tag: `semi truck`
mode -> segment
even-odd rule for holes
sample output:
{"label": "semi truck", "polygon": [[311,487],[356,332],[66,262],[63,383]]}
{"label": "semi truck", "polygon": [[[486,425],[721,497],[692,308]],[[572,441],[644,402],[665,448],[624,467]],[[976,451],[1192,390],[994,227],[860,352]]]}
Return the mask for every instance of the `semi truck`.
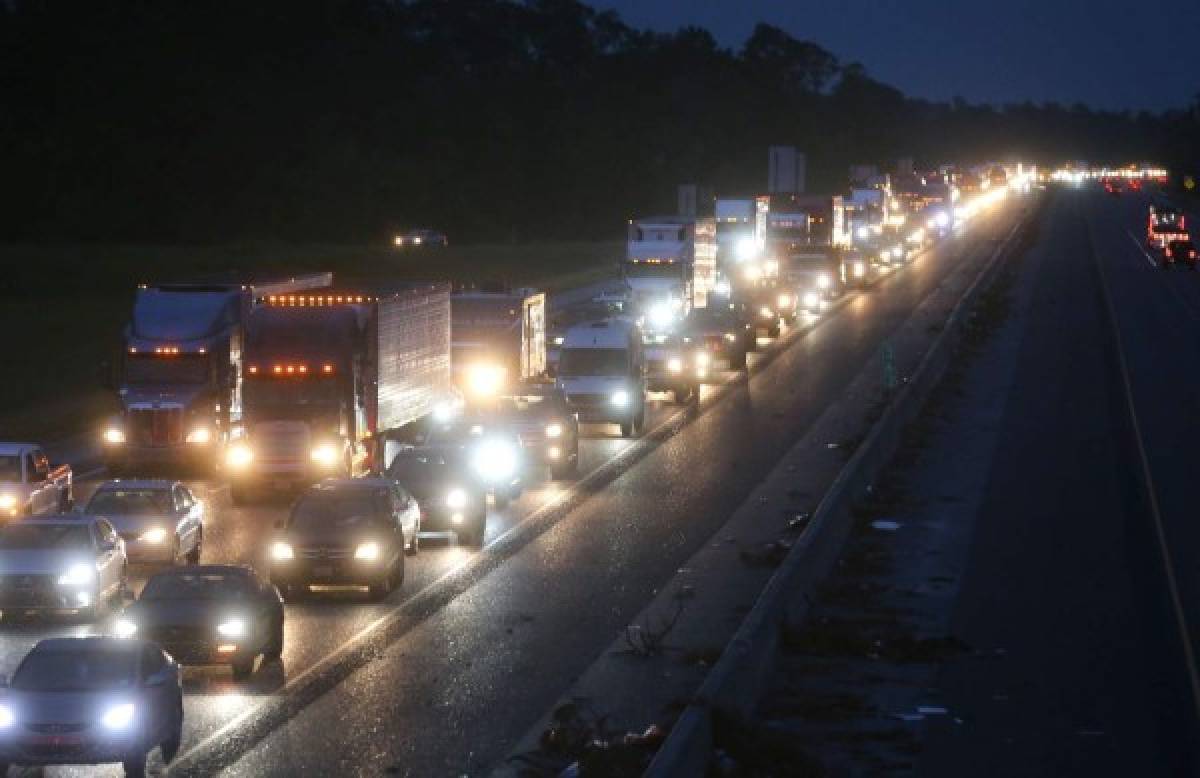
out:
{"label": "semi truck", "polygon": [[636,219],[629,221],[626,257],[622,264],[622,277],[628,285],[635,315],[642,317],[645,328],[651,331],[668,330],[688,313],[692,307],[703,307],[716,279],[717,225],[713,218],[657,217]]}
{"label": "semi truck", "polygon": [[532,289],[517,289],[509,291],[460,290],[451,294],[451,360],[454,382],[468,402],[486,402],[519,382],[544,376],[547,372],[547,330],[545,294]]}
{"label": "semi truck", "polygon": [[1170,243],[1174,241],[1186,241],[1190,239],[1186,224],[1186,218],[1184,212],[1172,203],[1162,198],[1158,198],[1150,204],[1147,222],[1147,246],[1153,249],[1163,250]]}
{"label": "semi truck", "polygon": [[109,421],[103,432],[103,457],[111,473],[164,468],[210,471],[217,466],[242,412],[242,366],[246,323],[257,296],[292,294],[331,286],[332,273],[317,273],[304,276],[257,282],[142,285],[136,290],[131,318],[124,331],[123,346],[110,379],[120,405],[119,415]]}
{"label": "semi truck", "polygon": [[448,284],[425,284],[376,294],[341,293],[267,296],[247,320],[242,434],[229,446],[225,464],[236,503],[258,493],[300,488],[324,477],[353,475],[370,470],[378,448],[375,437],[429,415],[454,398],[451,375],[450,288]]}

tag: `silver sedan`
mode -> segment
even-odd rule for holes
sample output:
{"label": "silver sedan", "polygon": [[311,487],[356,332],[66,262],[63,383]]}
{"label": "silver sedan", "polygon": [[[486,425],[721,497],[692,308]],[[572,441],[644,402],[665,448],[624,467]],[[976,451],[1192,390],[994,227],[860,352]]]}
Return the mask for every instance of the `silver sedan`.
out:
{"label": "silver sedan", "polygon": [[113,525],[124,541],[130,562],[174,565],[182,562],[196,565],[200,560],[206,508],[182,482],[169,480],[133,480],[117,479],[102,483],[84,508],[83,513],[89,516],[103,517]]}

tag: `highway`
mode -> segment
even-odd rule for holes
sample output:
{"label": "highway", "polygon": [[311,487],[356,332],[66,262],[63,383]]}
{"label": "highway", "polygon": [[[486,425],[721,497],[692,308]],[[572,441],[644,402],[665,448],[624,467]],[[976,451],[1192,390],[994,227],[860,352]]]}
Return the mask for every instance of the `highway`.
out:
{"label": "highway", "polygon": [[[419,775],[480,774],[492,766],[686,559],[716,531],[759,480],[864,366],[877,359],[881,344],[948,273],[983,256],[1008,218],[997,215],[940,244],[911,265],[770,346],[752,362],[751,378],[706,388],[699,409],[690,411],[656,401],[641,440],[623,441],[611,430],[591,429],[581,449],[581,478],[574,484],[537,483],[505,510],[491,512],[484,551],[476,554],[447,541],[429,540],[409,563],[403,588],[381,604],[342,594],[288,606],[283,662],[264,667],[246,684],[235,684],[225,670],[187,670],[184,745],[172,775],[376,774]],[[279,503],[234,508],[222,483],[193,483],[211,510],[203,561],[248,563],[264,568],[273,524],[286,508]],[[105,626],[36,623],[0,626],[0,672],[8,672],[40,637],[103,630]],[[87,774],[120,774],[120,767],[88,769]],[[49,775],[76,775],[74,768],[53,768]],[[78,498],[85,499],[89,485],[80,484]]]}
{"label": "highway", "polygon": [[1200,322],[1200,272],[1162,271],[1144,247],[1147,196],[1131,193],[1112,197],[1095,186],[1062,192],[1042,222],[1042,234],[1021,280],[1030,301],[994,460],[989,468],[960,592],[954,605],[950,632],[973,648],[973,657],[947,664],[931,686],[962,726],[930,724],[915,771],[922,775],[1195,775],[1200,773],[1200,690],[1195,651],[1200,634],[1200,528],[1195,515],[1195,442],[1200,434],[1200,354],[1195,333]]}

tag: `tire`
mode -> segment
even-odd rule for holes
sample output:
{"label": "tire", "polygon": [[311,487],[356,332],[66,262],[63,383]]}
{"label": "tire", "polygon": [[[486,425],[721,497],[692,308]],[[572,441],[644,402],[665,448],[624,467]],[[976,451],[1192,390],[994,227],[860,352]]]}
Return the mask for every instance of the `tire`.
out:
{"label": "tire", "polygon": [[630,421],[620,423],[621,436],[625,438],[631,438],[634,433],[634,426],[632,418]]}
{"label": "tire", "polygon": [[195,546],[185,557],[186,564],[191,565],[198,565],[201,559],[203,539],[203,533],[201,529],[197,534]]}
{"label": "tire", "polygon": [[[384,581],[378,584],[373,584],[368,587],[369,598],[374,601],[382,601],[390,594],[394,587],[396,574],[394,567],[387,575]],[[403,579],[403,557],[401,557],[400,568],[400,578]]]}
{"label": "tire", "polygon": [[470,548],[479,549],[483,546],[486,527],[486,516],[481,516],[476,521],[470,530],[464,530],[459,533],[459,539],[461,544]]}
{"label": "tire", "polygon": [[232,676],[234,680],[239,682],[247,680],[253,674],[255,656],[249,658],[235,661],[231,665]]}
{"label": "tire", "polygon": [[420,541],[417,533],[415,531],[413,537],[410,543],[405,549],[405,554],[410,557],[414,557],[418,555],[420,550]]}
{"label": "tire", "polygon": [[639,433],[644,428],[645,422],[645,406],[642,404],[633,420],[634,431]]}
{"label": "tire", "polygon": [[142,754],[128,756],[123,762],[124,775],[128,778],[143,778],[146,774],[146,768],[147,754],[143,752]]}
{"label": "tire", "polygon": [[273,627],[272,635],[270,640],[264,649],[263,654],[264,660],[280,660],[283,650],[284,630],[283,617],[282,612]]}
{"label": "tire", "polygon": [[160,744],[160,753],[164,764],[168,764],[178,755],[182,740],[182,735],[183,713],[181,706],[176,713],[176,721],[170,736]]}

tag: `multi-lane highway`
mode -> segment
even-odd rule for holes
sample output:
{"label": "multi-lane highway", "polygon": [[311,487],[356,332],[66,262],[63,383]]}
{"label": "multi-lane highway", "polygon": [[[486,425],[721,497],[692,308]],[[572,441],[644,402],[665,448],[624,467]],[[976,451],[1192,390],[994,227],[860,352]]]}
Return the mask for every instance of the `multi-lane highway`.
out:
{"label": "multi-lane highway", "polygon": [[[474,775],[492,766],[691,554],[713,534],[775,462],[878,352],[881,344],[949,273],[983,258],[1011,214],[1001,212],[946,240],[914,262],[819,317],[806,320],[751,362],[751,377],[706,388],[698,410],[656,402],[641,440],[621,440],[613,430],[593,429],[581,449],[580,479],[572,483],[538,483],[505,509],[492,512],[482,553],[430,539],[408,566],[404,587],[382,603],[370,603],[342,594],[288,606],[283,661],[263,667],[248,683],[237,684],[222,670],[187,670],[184,747],[172,773],[257,775],[314,774]],[[226,485],[205,482],[193,484],[210,509],[203,560],[264,566],[273,526],[285,505],[232,506]],[[104,630],[106,626],[36,622],[0,628],[0,671],[10,672],[37,638]]]}

